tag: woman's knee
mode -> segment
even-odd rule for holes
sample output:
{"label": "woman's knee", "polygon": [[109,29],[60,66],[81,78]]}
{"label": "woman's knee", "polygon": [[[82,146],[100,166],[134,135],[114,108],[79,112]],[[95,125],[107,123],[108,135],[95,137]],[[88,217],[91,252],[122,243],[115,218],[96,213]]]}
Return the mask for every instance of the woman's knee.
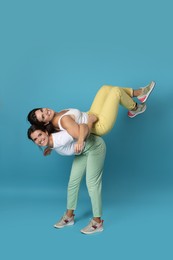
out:
{"label": "woman's knee", "polygon": [[113,87],[108,85],[104,85],[99,89],[106,92],[111,90],[112,88]]}
{"label": "woman's knee", "polygon": [[121,89],[119,87],[115,86],[111,89],[111,92],[113,92],[119,95],[121,94]]}

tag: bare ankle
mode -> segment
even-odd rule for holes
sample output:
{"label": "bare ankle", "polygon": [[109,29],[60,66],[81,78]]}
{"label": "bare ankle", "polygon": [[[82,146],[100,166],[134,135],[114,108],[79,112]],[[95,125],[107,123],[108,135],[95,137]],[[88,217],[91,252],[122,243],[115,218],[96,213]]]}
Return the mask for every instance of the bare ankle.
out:
{"label": "bare ankle", "polygon": [[67,210],[66,213],[66,214],[70,219],[74,214],[73,215],[74,211],[75,210]]}
{"label": "bare ankle", "polygon": [[93,221],[94,219],[97,223],[101,223],[101,218],[99,217],[93,217]]}

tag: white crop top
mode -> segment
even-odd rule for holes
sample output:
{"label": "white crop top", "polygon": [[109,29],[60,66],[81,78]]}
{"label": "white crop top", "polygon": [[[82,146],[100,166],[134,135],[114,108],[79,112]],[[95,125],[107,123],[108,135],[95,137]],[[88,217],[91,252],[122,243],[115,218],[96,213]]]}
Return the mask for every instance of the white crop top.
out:
{"label": "white crop top", "polygon": [[67,109],[65,110],[69,110],[59,118],[58,125],[60,129],[61,130],[65,130],[61,125],[61,121],[62,117],[66,115],[70,115],[74,116],[75,120],[76,123],[79,124],[84,124],[82,123],[87,124],[88,122],[88,114],[85,112],[81,112],[80,110],[71,108],[72,109]]}

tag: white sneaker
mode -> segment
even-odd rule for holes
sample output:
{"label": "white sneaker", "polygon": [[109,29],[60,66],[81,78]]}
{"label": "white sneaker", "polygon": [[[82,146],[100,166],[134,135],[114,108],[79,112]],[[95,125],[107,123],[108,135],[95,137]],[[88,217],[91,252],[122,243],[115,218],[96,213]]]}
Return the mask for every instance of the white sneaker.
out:
{"label": "white sneaker", "polygon": [[62,228],[66,226],[69,226],[74,224],[74,214],[72,217],[68,217],[66,214],[53,226],[56,228]]}
{"label": "white sneaker", "polygon": [[142,103],[144,104],[137,104],[137,106],[136,110],[134,110],[128,111],[128,115],[131,119],[132,118],[138,115],[139,114],[143,113],[144,111],[145,113],[146,108],[146,104]]}
{"label": "white sneaker", "polygon": [[146,102],[146,101],[151,93],[155,85],[155,83],[153,80],[150,84],[145,87],[141,88],[142,92],[143,93],[139,96],[137,96],[137,99],[142,103]]}
{"label": "white sneaker", "polygon": [[88,225],[80,231],[82,232],[80,233],[88,234],[92,234],[98,232],[102,232],[103,230],[103,221],[102,219],[101,223],[96,222],[93,218]]}

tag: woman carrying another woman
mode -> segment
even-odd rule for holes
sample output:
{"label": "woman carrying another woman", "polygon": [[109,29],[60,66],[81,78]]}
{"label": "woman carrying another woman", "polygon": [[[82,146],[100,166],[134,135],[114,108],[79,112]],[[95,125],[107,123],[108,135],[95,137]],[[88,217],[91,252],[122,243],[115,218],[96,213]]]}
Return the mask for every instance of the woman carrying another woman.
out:
{"label": "woman carrying another woman", "polygon": [[[90,234],[103,231],[103,220],[101,219],[102,213],[102,200],[101,196],[102,184],[102,179],[103,169],[106,151],[106,147],[105,143],[102,138],[91,134],[87,139],[85,143],[85,146],[81,154],[75,156],[72,166],[68,185],[67,200],[67,209],[65,215],[53,226],[57,228],[62,228],[66,226],[74,225],[74,210],[76,209],[79,189],[82,178],[86,172],[86,183],[91,202],[92,207],[93,217],[89,224],[80,231],[86,234]],[[65,130],[60,132],[52,133],[48,133],[45,128],[40,126],[32,125],[28,130],[28,138],[32,140],[36,144],[40,146],[48,146],[55,150],[58,153],[62,155],[75,155],[75,141]]]}
{"label": "woman carrying another woman", "polygon": [[[32,110],[28,115],[28,119],[31,124],[35,124],[28,129],[28,138],[32,140],[39,146],[47,146],[59,153],[65,155],[71,155],[77,152],[81,152],[81,155],[76,155],[73,163],[68,186],[67,205],[67,212],[58,223],[55,224],[55,227],[60,228],[65,226],[74,224],[74,215],[73,213],[76,208],[79,188],[81,180],[86,170],[86,178],[87,186],[91,201],[93,212],[93,218],[87,227],[81,230],[82,233],[90,234],[104,230],[101,218],[101,187],[103,168],[106,150],[105,144],[102,138],[95,136],[107,134],[113,128],[117,116],[119,103],[129,110],[128,115],[129,117],[133,117],[145,111],[146,107],[145,103],[155,85],[153,81],[150,84],[143,88],[138,90],[134,90],[130,88],[122,88],[110,86],[104,86],[98,91],[94,100],[88,113],[81,112],[76,109],[69,109],[58,112],[45,108],[40,108]],[[50,134],[44,130],[43,126],[45,126],[50,123],[59,132]],[[137,97],[143,104],[137,104],[131,97]],[[96,135],[91,135],[87,138],[90,132]],[[74,139],[77,139],[76,144]]]}

